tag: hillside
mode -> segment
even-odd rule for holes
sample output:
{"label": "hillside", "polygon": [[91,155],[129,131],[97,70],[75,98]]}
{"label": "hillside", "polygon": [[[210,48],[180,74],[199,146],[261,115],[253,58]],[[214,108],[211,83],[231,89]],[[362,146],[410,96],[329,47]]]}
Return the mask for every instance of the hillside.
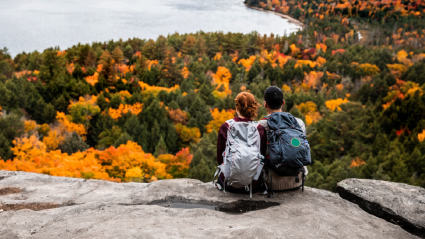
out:
{"label": "hillside", "polygon": [[[270,35],[227,33],[211,33],[175,34],[153,40],[142,39],[77,45],[65,50],[52,48],[39,52],[21,53],[12,59],[6,50],[0,50],[0,169],[28,171],[52,175],[127,182],[148,182],[164,179],[187,177],[210,181],[216,165],[214,158],[218,126],[234,115],[233,98],[241,91],[251,91],[262,104],[263,91],[270,85],[276,85],[284,91],[286,103],[284,109],[306,121],[313,162],[306,185],[334,190],[338,181],[349,177],[379,179],[425,186],[425,94],[424,3],[411,1],[378,1],[376,6],[364,1],[345,1],[344,5],[332,1],[246,1],[250,5],[292,16],[304,22],[304,30],[286,37]],[[260,109],[259,116],[265,116],[265,109]]]}
{"label": "hillside", "polygon": [[[307,187],[304,192],[299,191],[273,195],[272,199],[261,195],[254,195],[253,200],[247,200],[250,196],[225,193],[215,190],[211,183],[203,183],[197,180],[189,179],[164,180],[151,183],[117,183],[98,180],[89,180],[51,176],[39,174],[20,172],[0,171],[0,208],[0,234],[2,238],[179,238],[357,238],[418,238],[402,229],[398,226],[367,213],[356,205],[331,192]],[[421,199],[419,195],[388,194],[389,190],[386,195],[395,198],[402,203],[416,202]],[[409,214],[408,218],[416,217],[420,221],[424,214],[419,211],[415,214]],[[398,187],[401,193],[406,186],[393,184],[393,193]],[[420,192],[421,188],[409,186],[409,190]],[[361,183],[355,186],[362,188]],[[374,191],[369,191],[372,196]]]}

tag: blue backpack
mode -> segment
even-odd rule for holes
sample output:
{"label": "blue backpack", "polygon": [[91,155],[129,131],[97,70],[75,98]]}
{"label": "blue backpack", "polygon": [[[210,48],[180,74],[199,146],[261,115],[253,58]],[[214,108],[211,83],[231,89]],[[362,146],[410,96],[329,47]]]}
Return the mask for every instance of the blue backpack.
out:
{"label": "blue backpack", "polygon": [[298,123],[294,116],[286,112],[277,112],[272,114],[267,118],[267,122],[269,129],[267,132],[268,150],[266,161],[266,166],[281,176],[293,176],[298,175],[299,172],[304,170],[304,166],[309,165],[313,162],[311,160],[310,147],[307,138],[301,127]]}

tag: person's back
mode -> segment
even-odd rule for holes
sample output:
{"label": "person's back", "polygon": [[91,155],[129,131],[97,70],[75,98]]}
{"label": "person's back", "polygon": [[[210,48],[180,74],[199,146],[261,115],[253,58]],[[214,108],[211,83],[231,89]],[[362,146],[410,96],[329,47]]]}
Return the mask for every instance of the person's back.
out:
{"label": "person's back", "polygon": [[[282,118],[283,121],[288,120],[293,122],[283,122],[291,125],[288,127],[282,127],[283,129],[288,128],[296,128],[295,133],[300,137],[295,137],[294,143],[300,145],[296,145],[292,149],[298,149],[302,153],[306,151],[307,149],[302,149],[304,146],[308,147],[308,154],[309,154],[309,148],[308,143],[305,137],[306,133],[306,128],[304,123],[301,119],[294,117],[288,113],[283,113],[281,109],[284,104],[283,93],[279,88],[272,86],[265,91],[264,100],[265,101],[264,105],[268,113],[268,115],[258,122],[265,128],[268,135],[277,128],[276,121]],[[308,173],[307,169],[304,165],[308,164],[309,156],[307,160],[308,161],[300,162],[297,159],[298,165],[291,167],[282,167],[278,170],[274,167],[277,162],[271,163],[270,158],[270,154],[274,154],[269,149],[265,159],[267,168],[266,173],[266,180],[271,190],[279,191],[286,190],[295,189],[303,187],[304,178]],[[270,130],[269,123],[274,122],[274,124]],[[281,158],[287,155],[283,155],[279,158]],[[283,136],[275,136],[279,138]],[[272,142],[268,142],[269,146]],[[282,144],[277,146],[282,147]],[[288,151],[291,150],[289,146]],[[275,121],[271,121],[272,118]],[[301,145],[301,148],[297,147]],[[285,152],[288,154],[291,152]],[[299,153],[298,151],[293,153]],[[275,157],[277,155],[271,155]],[[284,147],[288,145],[283,145]]]}
{"label": "person's back", "polygon": [[246,92],[242,92],[237,96],[235,100],[237,116],[233,119],[228,120],[220,127],[217,145],[217,162],[219,166],[218,178],[216,186],[220,189],[235,192],[245,192],[248,185],[255,190],[259,190],[260,184],[258,181],[259,174],[257,172],[266,150],[266,137],[264,128],[253,120],[257,114],[258,104],[252,94]]}

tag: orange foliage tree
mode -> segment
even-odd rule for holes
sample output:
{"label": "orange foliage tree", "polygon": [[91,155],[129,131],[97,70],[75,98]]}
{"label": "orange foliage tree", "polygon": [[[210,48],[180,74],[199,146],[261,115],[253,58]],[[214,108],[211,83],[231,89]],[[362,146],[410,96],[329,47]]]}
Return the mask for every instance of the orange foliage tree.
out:
{"label": "orange foliage tree", "polygon": [[94,86],[97,82],[98,84],[99,75],[98,71],[97,73],[96,71],[93,75],[85,77],[86,82],[91,85]]}
{"label": "orange foliage tree", "polygon": [[[49,151],[44,142],[38,140],[36,136],[32,135],[29,137],[25,137],[15,140],[12,150],[15,156],[13,160],[4,161],[0,159],[0,169],[18,171],[24,171],[48,174],[55,176],[80,177],[87,178],[102,179],[118,181],[139,181],[148,182],[173,177],[166,171],[167,165],[158,160],[151,154],[145,153],[137,143],[130,141],[116,148],[112,146],[102,151],[91,148],[83,152],[79,152],[69,155],[58,150]],[[191,161],[191,155],[186,150],[181,153],[176,155],[177,159],[173,161],[183,164]]]}
{"label": "orange foliage tree", "polygon": [[363,160],[357,157],[351,161],[350,168],[358,167],[366,164],[367,163]]}
{"label": "orange foliage tree", "polygon": [[12,150],[15,156],[13,160],[4,161],[0,160],[0,169],[41,173],[57,176],[80,177],[85,177],[112,180],[105,171],[101,164],[94,155],[88,152],[80,152],[76,153],[71,156],[65,153],[61,153],[60,150],[48,151],[46,145],[42,142],[38,140],[36,136],[33,135],[27,138],[21,138],[14,141],[14,146]]}
{"label": "orange foliage tree", "polygon": [[154,181],[158,179],[172,178],[166,171],[166,165],[162,163],[151,154],[145,153],[137,143],[129,141],[125,144],[123,144],[116,148],[114,147],[109,147],[103,151],[93,150],[104,169],[108,173],[110,177],[119,179],[120,180],[126,180],[126,171],[135,167],[140,167],[142,174],[140,180],[145,182]]}
{"label": "orange foliage tree", "polygon": [[60,126],[64,128],[66,131],[70,132],[74,132],[81,136],[85,136],[87,133],[85,128],[83,124],[77,124],[72,122],[71,120],[71,116],[67,115],[64,114],[66,113],[61,112],[57,112],[56,118]]}
{"label": "orange foliage tree", "polygon": [[419,142],[423,142],[425,139],[425,129],[420,133],[418,133],[418,137],[417,135]]}
{"label": "orange foliage tree", "polygon": [[309,87],[315,89],[319,87],[321,83],[320,79],[323,77],[324,73],[322,72],[321,72],[312,71],[307,74],[306,72],[303,84],[304,83]]}
{"label": "orange foliage tree", "polygon": [[245,69],[245,71],[247,71],[248,72],[251,68],[256,59],[256,56],[254,55],[250,56],[249,58],[245,59],[240,59],[238,63],[243,65]]}
{"label": "orange foliage tree", "polygon": [[190,164],[192,160],[193,156],[190,152],[189,148],[188,147],[181,149],[176,155],[166,154],[160,155],[158,156],[158,160],[166,165],[166,170],[168,174],[172,175],[172,177],[177,178],[187,177]]}
{"label": "orange foliage tree", "polygon": [[169,118],[175,123],[179,123],[184,124],[186,123],[188,119],[188,113],[180,109],[168,109],[168,107],[165,109],[167,109]]}
{"label": "orange foliage tree", "polygon": [[110,108],[108,110],[108,115],[113,119],[117,119],[128,113],[130,113],[134,115],[137,115],[142,112],[143,106],[143,104],[136,102],[138,103],[136,103],[132,105],[124,104],[120,104],[118,109]]}
{"label": "orange foliage tree", "polygon": [[181,74],[184,79],[187,79],[189,76],[190,72],[188,68],[189,67],[184,66],[181,71]]}

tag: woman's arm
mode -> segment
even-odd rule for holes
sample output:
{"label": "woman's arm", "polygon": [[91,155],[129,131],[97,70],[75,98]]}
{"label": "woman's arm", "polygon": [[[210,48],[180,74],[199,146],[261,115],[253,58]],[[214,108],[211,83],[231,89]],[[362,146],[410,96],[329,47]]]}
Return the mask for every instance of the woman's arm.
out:
{"label": "woman's arm", "polygon": [[217,161],[218,165],[221,165],[223,162],[223,157],[222,155],[225,150],[227,138],[228,124],[226,123],[224,123],[220,128],[219,130],[217,144]]}

